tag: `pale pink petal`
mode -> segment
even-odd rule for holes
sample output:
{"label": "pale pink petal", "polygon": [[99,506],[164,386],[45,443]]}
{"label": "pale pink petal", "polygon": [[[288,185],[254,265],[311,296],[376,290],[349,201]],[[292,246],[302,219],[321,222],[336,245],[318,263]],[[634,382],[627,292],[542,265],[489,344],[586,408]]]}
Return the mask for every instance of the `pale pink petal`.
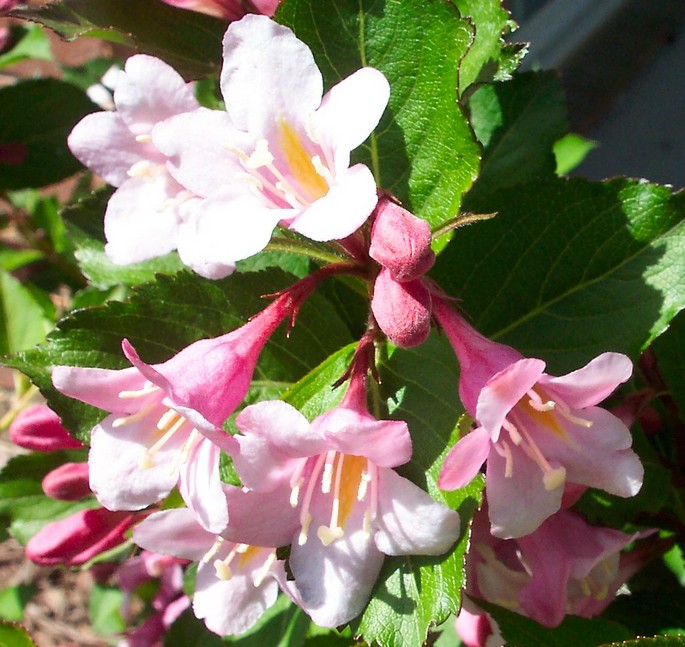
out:
{"label": "pale pink petal", "polygon": [[134,177],[127,180],[110,198],[105,215],[105,235],[108,241],[105,247],[106,254],[114,263],[121,264],[133,263],[164,255],[175,249],[177,244],[177,230],[178,216],[174,199],[182,188],[163,170],[152,177]]}
{"label": "pale pink petal", "polygon": [[102,177],[105,181],[114,186],[119,186],[129,179],[128,172],[131,167],[142,159],[158,159],[161,163],[161,157],[149,143],[138,142],[118,113],[108,112],[97,112],[86,116],[75,126],[68,137],[67,142],[72,153],[86,166]]}
{"label": "pale pink petal", "polygon": [[[348,153],[363,143],[377,125],[388,102],[390,91],[389,84],[381,72],[369,67],[360,69],[337,84],[322,98],[321,105],[312,118],[312,127],[315,139],[323,146],[336,152],[336,171],[340,172],[345,170],[349,164],[349,157]],[[337,159],[342,152],[342,159]]]}
{"label": "pale pink petal", "polygon": [[152,133],[153,142],[168,158],[168,169],[177,181],[196,194],[206,197],[219,190],[228,183],[234,181],[237,175],[244,172],[237,156],[230,151],[235,148],[251,152],[254,147],[254,138],[235,130],[230,118],[226,112],[201,108],[197,110],[173,117],[156,125]]}
{"label": "pale pink petal", "polygon": [[542,471],[522,450],[512,444],[510,448],[512,453],[513,473],[512,477],[505,476],[505,461],[496,451],[492,450],[487,460],[486,486],[492,534],[503,539],[520,537],[532,533],[547,518],[559,510],[564,489],[563,484],[552,490],[545,490]]}
{"label": "pale pink petal", "polygon": [[125,74],[119,76],[114,92],[114,99],[117,110],[134,135],[149,134],[155,124],[174,115],[196,109],[199,105],[192,92],[183,79],[176,71],[160,59],[150,56],[141,54],[128,58],[125,67]]}
{"label": "pale pink petal", "polygon": [[320,432],[315,431],[303,415],[292,406],[282,401],[265,401],[247,407],[237,416],[236,425],[243,435],[237,437],[241,450],[234,458],[235,467],[244,485],[257,491],[267,492],[281,485],[290,478],[293,471],[304,458],[326,451],[327,446]]}
{"label": "pale pink petal", "polygon": [[374,540],[379,550],[388,555],[439,555],[445,553],[457,540],[460,530],[460,521],[458,513],[435,501],[419,487],[390,469],[380,469],[379,474],[379,514],[375,523],[378,528]]}
{"label": "pale pink petal", "polygon": [[342,453],[365,457],[380,467],[394,467],[405,464],[411,459],[412,445],[407,425],[404,421],[378,420],[367,414],[361,414],[351,409],[339,407],[313,420],[312,428],[324,435],[330,446]]}
{"label": "pale pink petal", "polygon": [[140,468],[144,453],[155,441],[160,434],[156,428],[160,412],[154,412],[136,421],[117,427],[111,426],[117,416],[110,416],[92,430],[89,460],[90,486],[102,505],[111,510],[134,510],[141,509],[166,497],[176,484],[178,479],[177,459],[185,436],[176,433],[154,456],[152,466],[146,469]]}
{"label": "pale pink petal", "polygon": [[228,112],[236,126],[259,137],[267,137],[275,129],[277,119],[281,119],[293,126],[304,125],[306,117],[320,105],[323,89],[323,81],[319,70],[308,47],[294,36],[291,30],[272,21],[264,16],[249,15],[241,20],[230,25],[224,38],[224,62],[221,75],[221,86]]}
{"label": "pale pink petal", "polygon": [[288,226],[292,229],[316,241],[325,241],[342,239],[356,231],[368,218],[376,205],[378,199],[375,180],[370,170],[364,165],[358,164],[337,176],[328,193],[305,208]]}
{"label": "pale pink petal", "polygon": [[571,423],[565,420],[560,421],[566,434],[563,438],[544,430],[535,434],[536,442],[547,459],[565,467],[567,480],[571,482],[601,489],[618,496],[627,497],[634,496],[641,489],[644,473],[644,469],[638,456],[630,448],[633,439],[628,429],[617,417],[605,410],[598,407],[591,407],[575,414],[590,422],[590,427]]}
{"label": "pale pink petal", "polygon": [[270,241],[274,228],[282,217],[291,211],[271,208],[245,187],[235,185],[228,185],[203,203],[194,216],[185,223],[184,235],[194,238],[193,245],[203,251],[206,262],[211,263],[229,265],[262,251]]}
{"label": "pale pink petal", "polygon": [[144,388],[146,380],[135,367],[118,370],[63,366],[55,366],[52,371],[52,378],[53,384],[58,391],[63,394],[99,408],[110,412],[133,413],[140,408],[140,400],[119,397],[119,393],[126,391],[137,391]]}
{"label": "pale pink petal", "polygon": [[361,613],[366,605],[383,563],[384,557],[362,528],[362,506],[355,506],[345,524],[345,535],[325,547],[314,533],[319,523],[327,523],[328,519],[315,515],[308,540],[302,547],[296,543],[292,544],[289,562],[301,604],[317,625],[324,627],[336,627],[348,622]]}
{"label": "pale pink petal", "polygon": [[617,353],[610,352],[599,355],[584,367],[561,377],[554,377],[544,376],[540,381],[541,386],[548,386],[551,394],[559,396],[569,407],[580,409],[597,404],[603,400],[615,390],[618,385],[627,381],[632,373],[632,363],[627,356]]}
{"label": "pale pink petal", "polygon": [[141,547],[159,554],[166,555],[198,561],[211,549],[216,539],[215,535],[207,531],[200,526],[191,510],[184,508],[176,508],[154,513],[135,527],[133,534],[134,541]]}
{"label": "pale pink petal", "polygon": [[298,510],[290,505],[289,499],[290,491],[286,488],[279,488],[271,492],[264,493],[251,491],[245,491],[238,487],[225,486],[227,505],[230,512],[229,524],[221,534],[230,541],[257,546],[279,547],[289,545],[300,527]]}
{"label": "pale pink petal", "polygon": [[242,555],[237,558],[241,560],[240,567],[232,568],[233,574],[229,580],[218,579],[213,564],[200,564],[197,574],[195,593],[193,599],[193,609],[196,616],[204,620],[208,629],[222,636],[242,633],[253,627],[265,611],[275,603],[278,593],[278,584],[272,577],[268,577],[256,587],[255,583],[267,557],[272,552],[264,549],[253,554],[249,554],[246,563]]}
{"label": "pale pink petal", "polygon": [[489,380],[482,390],[478,398],[476,417],[482,427],[486,429],[495,443],[498,439],[501,427],[507,415],[523,396],[537,383],[545,368],[545,363],[538,359],[529,358],[517,361],[495,375]]}
{"label": "pale pink petal", "polygon": [[488,456],[491,442],[489,433],[483,428],[479,427],[460,439],[454,447],[450,450],[445,459],[438,482],[440,488],[446,490],[454,490],[464,487],[474,479]]}
{"label": "pale pink petal", "polygon": [[224,529],[228,522],[228,511],[219,472],[219,466],[220,452],[219,448],[207,439],[203,437],[187,458],[183,457],[179,471],[179,492],[188,506],[194,513],[199,524],[209,532],[218,533]]}

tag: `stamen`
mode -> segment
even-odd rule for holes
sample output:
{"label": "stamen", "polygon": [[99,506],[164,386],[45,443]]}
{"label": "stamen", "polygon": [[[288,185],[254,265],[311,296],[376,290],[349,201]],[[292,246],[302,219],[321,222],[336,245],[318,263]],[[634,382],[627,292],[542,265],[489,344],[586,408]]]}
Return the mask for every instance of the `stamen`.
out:
{"label": "stamen", "polygon": [[301,519],[301,530],[298,537],[298,545],[303,546],[307,541],[307,537],[312,518],[311,515],[307,511]]}
{"label": "stamen", "polygon": [[322,493],[327,494],[329,493],[332,485],[333,467],[336,455],[335,451],[332,450],[327,452],[325,465],[324,466],[322,480]]}
{"label": "stamen", "polygon": [[527,394],[530,398],[528,402],[531,407],[536,410],[542,412],[553,410],[556,406],[556,402],[552,400],[546,401],[548,402],[543,402],[539,394],[533,389],[532,389],[527,392]]}
{"label": "stamen", "polygon": [[172,424],[176,422],[180,416],[176,411],[172,409],[168,409],[160,418],[157,424],[157,429],[161,431],[165,430]]}
{"label": "stamen", "polygon": [[560,467],[545,472],[543,476],[543,483],[546,490],[551,491],[559,487],[565,483],[566,479],[566,469],[561,465]]}
{"label": "stamen", "polygon": [[580,578],[578,581],[582,592],[584,596],[588,597],[592,597],[592,591],[588,581],[589,578]]}
{"label": "stamen", "polygon": [[[173,410],[168,410],[159,420],[157,426],[158,429],[165,432],[155,443],[142,454],[139,460],[139,466],[143,469],[148,469],[154,465],[153,457],[186,422],[185,418],[182,417]],[[178,418],[171,427],[166,428],[169,424],[177,415]],[[176,462],[171,469],[175,470],[177,466]],[[168,416],[172,411],[174,415]]]}
{"label": "stamen", "polygon": [[264,564],[261,569],[257,573],[253,582],[255,587],[258,588],[263,582],[265,578],[266,578],[277,559],[276,552],[272,551],[266,560]]}
{"label": "stamen", "polygon": [[136,412],[130,415],[117,418],[112,421],[112,427],[117,428],[139,421],[151,412],[158,405],[155,403],[151,403],[146,406],[142,407]]}
{"label": "stamen", "polygon": [[153,164],[147,160],[140,160],[132,165],[127,172],[128,176],[133,178],[136,177],[152,180],[157,175],[158,175],[166,169],[165,165]]}
{"label": "stamen", "polygon": [[371,476],[367,470],[362,472],[357,495],[357,500],[361,502],[365,497],[368,489],[368,485],[371,480]]}
{"label": "stamen", "polygon": [[260,139],[256,144],[255,150],[244,163],[248,168],[257,169],[262,167],[266,167],[270,169],[274,158],[269,149],[268,141],[265,139]]}
{"label": "stamen", "polygon": [[371,524],[376,518],[378,506],[378,474],[377,467],[374,463],[367,459],[367,468],[366,472],[369,477],[369,482],[371,486],[370,491],[370,497],[369,506],[365,512],[363,526],[364,531],[367,535],[370,534],[371,528]]}
{"label": "stamen", "polygon": [[245,552],[249,549],[249,545],[243,544],[236,544],[225,559],[221,560],[217,559],[214,563],[215,570],[218,578],[224,580],[230,580],[233,574],[230,565],[231,561],[235,558],[236,554]]}
{"label": "stamen", "polygon": [[319,155],[314,155],[311,159],[314,168],[317,174],[323,178],[329,186],[333,183],[333,178],[330,171],[324,164],[321,159]]}
{"label": "stamen", "polygon": [[494,449],[501,457],[505,459],[505,478],[511,478],[513,475],[513,455],[510,446],[505,440],[501,440],[494,444]]}
{"label": "stamen", "polygon": [[136,141],[140,143],[152,143],[152,138],[150,134],[141,134],[136,136]]}
{"label": "stamen", "polygon": [[311,502],[315,486],[321,473],[327,454],[320,454],[310,475],[302,504],[300,513],[301,531],[298,538],[298,544],[301,546],[306,543],[310,524],[312,519],[309,509]]}
{"label": "stamen", "polygon": [[224,542],[224,538],[219,536],[215,541],[213,545],[202,558],[201,561],[206,564],[215,556],[221,547]]}
{"label": "stamen", "polygon": [[131,391],[124,390],[120,391],[118,395],[119,399],[133,399],[140,398],[155,392],[160,388],[148,380],[147,380],[143,388],[138,390],[129,390]]}
{"label": "stamen", "polygon": [[188,439],[185,443],[182,450],[181,455],[180,462],[183,464],[187,462],[192,451],[201,441],[203,436],[197,429],[193,428]]}
{"label": "stamen", "polygon": [[229,152],[237,156],[241,162],[245,163],[249,160],[250,156],[246,153],[240,149],[232,145],[228,144],[222,144],[222,147]]}
{"label": "stamen", "polygon": [[518,446],[522,442],[522,438],[516,426],[505,418],[501,426],[508,432],[511,439],[514,444]]}
{"label": "stamen", "polygon": [[565,406],[559,406],[558,410],[561,416],[570,422],[586,428],[592,427],[593,423],[592,421],[571,414],[570,409],[564,405]]}
{"label": "stamen", "polygon": [[[344,535],[344,531],[338,524],[340,504],[340,489],[342,477],[344,458],[345,454],[338,454],[338,459],[335,472],[335,480],[332,509],[330,523],[328,527],[322,525],[318,528],[317,535],[324,546],[327,546]],[[333,454],[333,459],[335,456],[335,452],[329,452],[328,454]],[[328,456],[327,457],[327,466],[328,464]]]}

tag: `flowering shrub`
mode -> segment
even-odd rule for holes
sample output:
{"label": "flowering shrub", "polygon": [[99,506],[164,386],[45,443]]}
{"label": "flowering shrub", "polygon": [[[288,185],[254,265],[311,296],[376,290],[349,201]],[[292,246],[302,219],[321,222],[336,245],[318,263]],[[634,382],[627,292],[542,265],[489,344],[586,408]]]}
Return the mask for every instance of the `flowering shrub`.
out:
{"label": "flowering shrub", "polygon": [[[17,412],[10,440],[33,453],[14,458],[0,474],[0,513],[34,562],[84,567],[109,564],[109,585],[120,589],[119,617],[127,620],[108,640],[130,645],[222,644],[250,640],[279,645],[376,644],[384,647],[456,644],[455,628],[466,645],[552,645],[605,644],[682,627],[683,603],[655,619],[635,611],[644,599],[667,601],[683,582],[682,415],[681,309],[684,305],[683,194],[643,181],[620,179],[598,183],[558,176],[554,144],[568,134],[557,80],[552,74],[516,72],[526,48],[503,41],[513,25],[498,0],[362,0],[255,2],[144,0],[123,10],[110,0],[65,1],[36,9],[14,7],[11,16],[38,21],[71,38],[95,31],[138,48],[116,68],[106,61],[107,109],[99,110],[81,89],[65,81],[21,81],[0,91],[0,189],[28,246],[13,260],[42,286],[57,278],[69,300],[62,317],[4,270],[2,288],[24,318],[9,321],[4,363],[30,379],[17,410],[39,389],[47,402]],[[79,171],[79,183],[67,205],[29,191]],[[66,72],[91,92],[98,79],[86,68]],[[28,129],[21,116],[30,102],[41,125]],[[64,104],[50,112],[43,107],[57,97]],[[673,577],[650,578],[667,565]]]}

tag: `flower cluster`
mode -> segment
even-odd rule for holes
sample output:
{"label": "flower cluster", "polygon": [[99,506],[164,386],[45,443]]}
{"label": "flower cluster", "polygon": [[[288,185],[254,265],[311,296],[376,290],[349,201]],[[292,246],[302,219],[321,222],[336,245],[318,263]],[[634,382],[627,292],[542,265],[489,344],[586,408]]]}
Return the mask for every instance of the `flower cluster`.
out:
{"label": "flower cluster", "polygon": [[[451,344],[460,366],[459,399],[474,424],[446,454],[437,485],[445,491],[465,487],[485,468],[486,502],[473,521],[467,593],[515,610],[551,627],[568,614],[597,615],[640,562],[619,556],[639,535],[592,527],[570,507],[587,487],[630,498],[642,487],[643,468],[631,445],[630,430],[620,419],[598,405],[632,374],[631,360],[617,353],[605,353],[562,378],[547,375],[545,362],[488,339],[470,326],[435,282],[425,276],[435,262],[430,226],[385,192],[367,166],[351,162],[351,154],[378,125],[389,99],[390,87],[381,72],[365,66],[323,93],[323,78],[308,47],[287,28],[246,9],[272,15],[278,2],[169,2],[234,20],[226,32],[220,85],[226,111],[201,108],[190,85],[165,62],[142,54],[129,59],[114,81],[113,110],[88,115],[73,129],[68,142],[76,157],[115,188],[105,215],[106,252],[115,263],[134,263],[176,250],[184,263],[201,276],[215,280],[236,270],[236,262],[263,251],[276,229],[325,247],[339,261],[319,268],[272,297],[272,302],[240,327],[213,338],[196,340],[163,363],[148,364],[126,338],[120,343],[129,367],[117,370],[71,366],[53,366],[52,381],[58,392],[104,410],[103,419],[92,430],[87,464],[67,464],[47,476],[43,488],[51,497],[72,500],[95,494],[99,506],[47,527],[31,540],[26,552],[39,562],[80,564],[131,537],[144,552],[120,568],[119,577],[137,582],[155,572],[162,582],[149,629],[155,640],[189,602],[180,592],[177,573],[188,560],[197,564],[192,610],[217,635],[240,634],[254,625],[282,591],[321,627],[340,627],[363,613],[387,556],[412,555],[448,556],[467,528],[457,512],[396,470],[410,462],[422,429],[411,429],[403,419],[384,419],[382,405],[369,380],[376,377],[376,350],[385,341],[406,349],[424,343],[434,327]],[[342,393],[337,405],[309,418],[285,400],[265,400],[243,406],[262,352],[284,322],[294,325],[301,306],[326,278],[342,274],[355,277],[369,296],[368,321],[349,366],[335,386]],[[78,446],[54,420],[16,427],[12,437],[42,451]],[[221,463],[229,461],[241,485],[223,482]],[[468,635],[468,615],[479,611],[470,601],[461,615],[462,635]],[[497,632],[491,620],[478,616],[477,627]]]}

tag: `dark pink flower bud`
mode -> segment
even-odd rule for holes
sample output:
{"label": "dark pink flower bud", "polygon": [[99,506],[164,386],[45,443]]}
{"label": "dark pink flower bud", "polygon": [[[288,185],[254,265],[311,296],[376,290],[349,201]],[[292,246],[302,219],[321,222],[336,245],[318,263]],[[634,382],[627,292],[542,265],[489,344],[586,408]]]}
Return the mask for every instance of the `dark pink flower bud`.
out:
{"label": "dark pink flower bud", "polygon": [[49,472],[44,478],[42,482],[43,491],[49,496],[55,499],[66,501],[77,501],[91,494],[91,490],[89,486],[88,463],[66,463]]}
{"label": "dark pink flower bud", "polygon": [[22,411],[16,416],[9,429],[10,439],[17,445],[26,449],[43,452],[51,452],[69,449],[82,448],[83,444],[69,435],[62,425],[58,416],[45,405],[40,404],[31,406]]}
{"label": "dark pink flower bud", "polygon": [[406,282],[400,282],[395,280],[390,270],[383,268],[377,277],[371,307],[375,318],[379,326],[393,344],[405,348],[415,347],[425,341],[429,334],[431,321],[431,298],[428,290],[420,279]]}
{"label": "dark pink flower bud", "polygon": [[113,512],[103,508],[80,511],[64,519],[48,524],[29,541],[25,549],[26,556],[37,564],[46,565],[64,564],[73,566],[82,564],[125,541],[125,532],[140,519],[140,515],[124,512]]}
{"label": "dark pink flower bud", "polygon": [[431,248],[431,231],[428,222],[415,216],[388,197],[382,196],[379,201],[375,211],[376,215],[371,234],[369,253],[372,258],[391,271],[396,281],[409,281],[420,277],[431,268],[435,260],[435,255]]}

